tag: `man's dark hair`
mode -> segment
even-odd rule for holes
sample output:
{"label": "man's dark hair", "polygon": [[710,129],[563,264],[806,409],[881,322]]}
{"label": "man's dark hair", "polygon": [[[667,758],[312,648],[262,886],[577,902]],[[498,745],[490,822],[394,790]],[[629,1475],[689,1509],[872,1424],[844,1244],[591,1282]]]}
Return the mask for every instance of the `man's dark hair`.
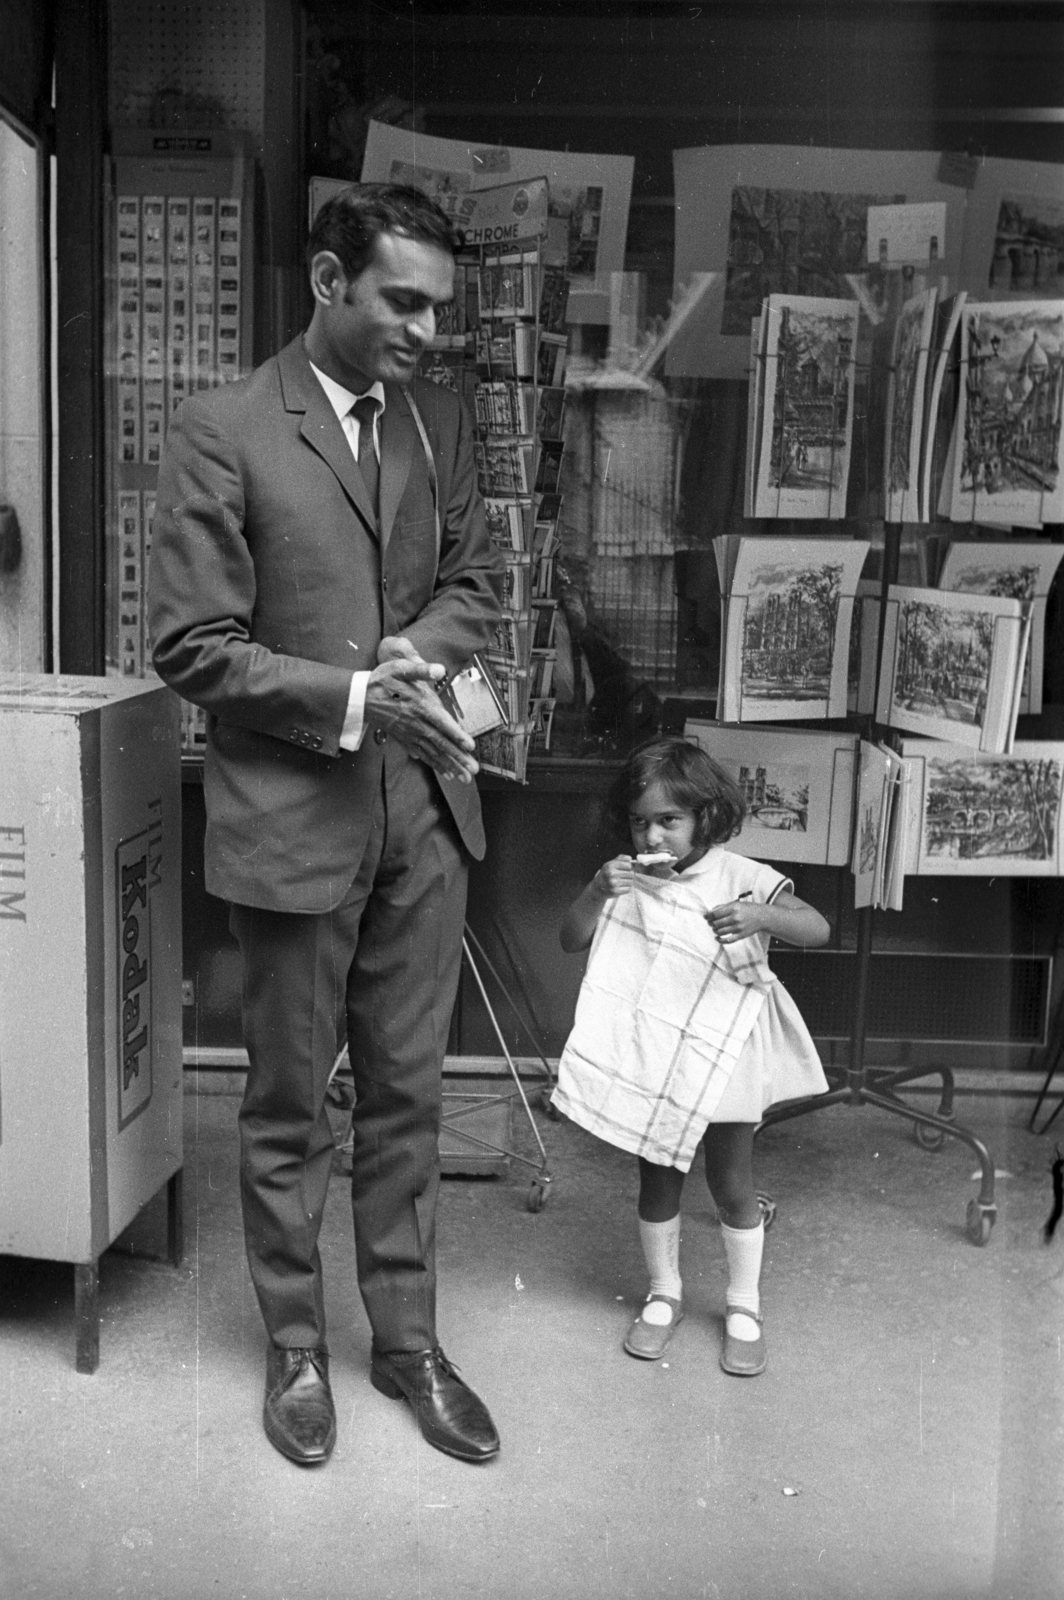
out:
{"label": "man's dark hair", "polygon": [[735,781],[697,744],[677,736],[660,736],[635,749],[610,789],[606,804],[606,819],[621,839],[629,836],[629,808],[652,783],[660,783],[671,804],[682,810],[693,812],[696,818],[695,844],[703,848],[726,842],[740,832],[746,809],[744,798]]}
{"label": "man's dark hair", "polygon": [[378,237],[384,232],[391,232],[436,245],[453,256],[460,244],[460,236],[443,210],[429,197],[413,186],[382,184],[352,184],[326,201],[317,214],[311,228],[306,254],[308,268],[316,254],[328,250],[337,256],[347,277],[352,279],[360,275],[372,258]]}

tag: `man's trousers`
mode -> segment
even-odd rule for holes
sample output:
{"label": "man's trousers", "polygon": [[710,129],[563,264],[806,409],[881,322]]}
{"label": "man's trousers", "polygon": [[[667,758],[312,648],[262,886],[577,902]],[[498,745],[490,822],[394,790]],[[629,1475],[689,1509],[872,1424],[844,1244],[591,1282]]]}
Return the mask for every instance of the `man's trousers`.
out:
{"label": "man's trousers", "polygon": [[249,1070],[240,1117],[242,1202],[249,1267],[269,1336],[278,1347],[327,1346],[319,1236],[335,1146],[324,1098],[337,1051],[337,1021],[345,1015],[355,1092],[352,1196],[358,1280],[377,1349],[418,1350],[435,1346],[435,1229],[442,1066],[460,967],[467,880],[466,855],[433,774],[392,740],[388,741],[369,843],[356,876],[336,909],[320,916],[284,913],[233,905],[230,919],[243,959],[243,1015]]}

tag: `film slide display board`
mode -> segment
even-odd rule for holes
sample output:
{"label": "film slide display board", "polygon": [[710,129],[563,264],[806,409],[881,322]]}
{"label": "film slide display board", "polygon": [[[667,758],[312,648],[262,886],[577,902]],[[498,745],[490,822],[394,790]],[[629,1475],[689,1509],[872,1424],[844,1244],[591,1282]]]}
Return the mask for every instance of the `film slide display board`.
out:
{"label": "film slide display board", "polygon": [[[150,673],[151,649],[146,627],[145,600],[158,469],[169,418],[187,396],[242,377],[252,364],[253,210],[250,169],[241,136],[217,131],[189,136],[133,129],[115,131],[110,209],[106,334],[108,521],[108,671],[132,678]],[[191,705],[183,714],[183,749],[187,755],[202,752],[204,729],[203,715]]]}
{"label": "film slide display board", "polygon": [[117,374],[119,424],[116,442],[118,464],[158,467],[167,417],[188,394],[239,377],[246,359],[243,334],[243,202],[240,197],[117,194],[115,203],[118,312],[115,325],[114,370]]}

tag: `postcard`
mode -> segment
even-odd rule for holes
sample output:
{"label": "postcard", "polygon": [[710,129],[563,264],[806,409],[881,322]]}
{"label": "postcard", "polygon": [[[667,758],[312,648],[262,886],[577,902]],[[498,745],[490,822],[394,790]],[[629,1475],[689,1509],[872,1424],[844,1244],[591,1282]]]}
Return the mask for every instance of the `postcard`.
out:
{"label": "postcard", "polygon": [[1061,809],[1064,792],[1064,743],[1018,740],[1008,754],[988,754],[926,740],[903,739],[900,752],[910,770],[912,787],[911,828],[906,850],[908,871],[924,875],[1009,876],[1064,876],[1064,852],[1061,841]]}
{"label": "postcard", "polygon": [[526,513],[530,513],[530,502],[494,496],[484,496],[484,503],[488,532],[493,542],[505,551],[516,553],[524,552],[526,548]]}
{"label": "postcard", "polygon": [[477,741],[477,759],[481,770],[514,780],[521,783],[525,782],[528,750],[528,732],[523,726],[517,729],[497,728],[481,736]]}
{"label": "postcard", "polygon": [[876,717],[881,724],[986,751],[1000,752],[1008,748],[1013,738],[1030,627],[1029,608],[1023,601],[1001,596],[956,594],[943,590],[890,586],[884,622],[883,647]]}
{"label": "postcard", "polygon": [[1031,604],[1031,638],[1021,695],[1020,714],[1039,714],[1042,709],[1042,683],[1044,672],[1044,644],[1046,600],[1064,550],[1064,546],[1043,543],[974,541],[950,543],[938,577],[938,588],[955,592],[1007,595]]}
{"label": "postcard", "polygon": [[862,741],[860,747],[859,772],[855,805],[854,839],[851,866],[855,879],[855,906],[901,910],[904,884],[904,826],[908,770],[902,758],[886,746]]}
{"label": "postcard", "polygon": [[885,475],[886,502],[885,517],[888,522],[914,522],[919,520],[919,487],[922,431],[924,419],[924,392],[937,295],[932,289],[904,301],[895,326],[886,412]]}
{"label": "postcard", "polygon": [[1064,299],[977,303],[968,300],[962,315],[958,424],[959,439],[952,479],[951,520],[1032,526],[1064,521],[1064,442],[1061,425],[1061,403],[1064,390]]}
{"label": "postcard", "polygon": [[889,764],[886,751],[879,746],[862,740],[859,749],[859,771],[855,807],[855,825],[851,867],[855,880],[855,907],[879,906],[882,894],[883,860],[885,854],[887,797],[889,782]]}
{"label": "postcard", "polygon": [[868,541],[809,538],[787,540],[735,536],[714,542],[722,572],[721,586],[724,603],[719,715],[723,721],[769,721],[791,718],[810,720],[846,715],[850,625],[857,585],[869,547]]}
{"label": "postcard", "polygon": [[956,372],[949,367],[967,295],[963,292],[937,303],[932,331],[929,366],[931,381],[928,388],[923,427],[919,509],[919,521],[929,523],[933,472],[937,481],[947,482],[948,474],[945,459],[955,413]]}
{"label": "postcard", "polygon": [[766,319],[760,313],[751,319],[746,442],[744,488],[744,516],[752,519],[754,515],[754,498],[761,431],[761,407],[763,396],[763,378],[764,356],[763,340]]}
{"label": "postcard", "polygon": [[755,729],[731,727],[701,719],[687,719],[684,736],[695,741],[738,783],[748,809],[741,834],[727,843],[726,849],[760,859],[805,862],[826,865],[846,865],[850,858],[855,776],[858,740],[854,733],[827,733],[762,726]]}
{"label": "postcard", "polygon": [[855,352],[859,313],[856,302],[774,294],[767,302],[764,354],[762,421],[753,510],[756,517],[840,519],[845,515],[852,438]]}

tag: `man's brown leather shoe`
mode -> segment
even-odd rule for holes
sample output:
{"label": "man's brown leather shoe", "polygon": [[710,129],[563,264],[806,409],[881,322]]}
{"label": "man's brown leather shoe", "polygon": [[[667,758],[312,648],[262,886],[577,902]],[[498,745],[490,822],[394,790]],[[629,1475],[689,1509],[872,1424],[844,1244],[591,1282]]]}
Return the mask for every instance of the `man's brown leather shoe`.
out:
{"label": "man's brown leather shoe", "polygon": [[285,1456],[301,1465],[316,1465],[327,1460],[335,1445],[336,1435],[335,1410],[328,1377],[328,1353],[320,1348],[280,1348],[271,1344],[267,1352],[266,1385],[263,1419],[266,1434],[271,1443]]}
{"label": "man's brown leather shoe", "polygon": [[370,1379],[376,1389],[390,1398],[405,1398],[411,1405],[423,1438],[437,1449],[464,1461],[481,1462],[492,1459],[500,1449],[499,1435],[483,1403],[459,1376],[438,1345],[434,1349],[415,1352],[381,1352],[373,1349]]}

